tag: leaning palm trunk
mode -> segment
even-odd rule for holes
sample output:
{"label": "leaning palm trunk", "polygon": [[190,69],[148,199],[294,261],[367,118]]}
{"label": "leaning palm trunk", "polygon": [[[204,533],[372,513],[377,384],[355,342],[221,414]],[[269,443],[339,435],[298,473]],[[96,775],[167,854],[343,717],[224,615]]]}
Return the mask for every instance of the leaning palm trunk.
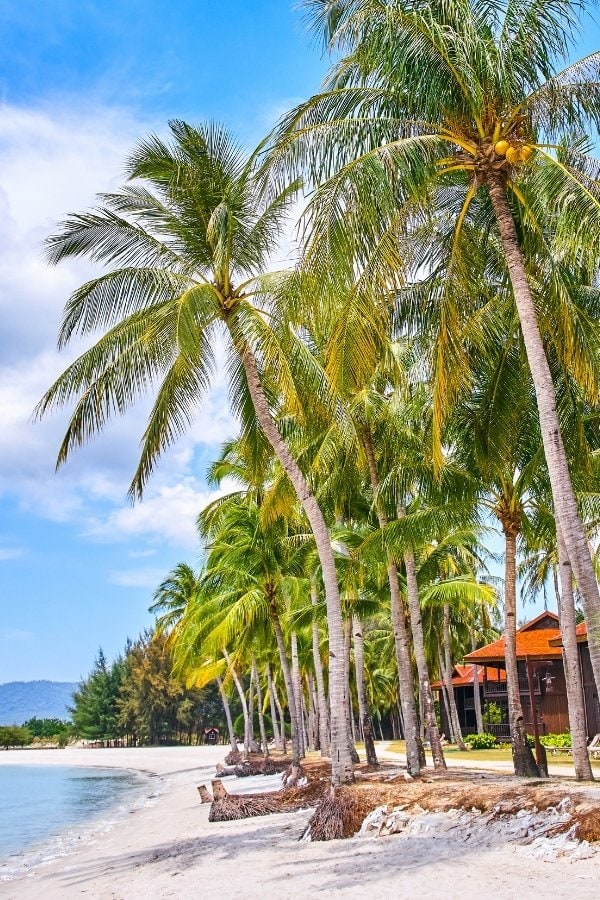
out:
{"label": "leaning palm trunk", "polygon": [[275,633],[286,690],[291,724],[292,766],[299,766],[301,756],[300,741],[300,731],[297,713],[297,706],[291,669],[287,656],[284,637],[277,611],[273,601],[271,611],[271,617]]}
{"label": "leaning palm trunk", "polygon": [[554,386],[538,323],[515,225],[507,199],[505,184],[502,175],[488,176],[487,183],[499,230],[511,282],[536,395],[543,443],[551,486],[555,514],[579,590],[587,623],[590,654],[596,685],[600,687],[600,596],[585,532],[577,507],[558,419]]}
{"label": "leaning palm trunk", "polygon": [[267,677],[267,685],[272,723],[275,746],[278,751],[282,751],[284,749],[277,719],[277,715],[270,663],[267,663],[266,671]]}
{"label": "leaning palm trunk", "polygon": [[[505,537],[505,626],[504,633],[508,708],[513,760],[515,775],[535,777],[539,777],[540,773],[527,740],[521,701],[516,646],[516,531],[503,522]],[[535,707],[532,711],[532,716],[536,715]]]}
{"label": "leaning palm trunk", "polygon": [[563,649],[563,658],[568,704],[569,720],[574,767],[577,780],[594,780],[587,746],[587,733],[582,680],[580,672],[576,630],[575,605],[573,594],[572,571],[560,529],[557,526],[557,539],[560,583],[561,590],[557,597]]}
{"label": "leaning palm trunk", "polygon": [[329,647],[329,683],[332,755],[332,781],[335,786],[353,781],[353,767],[349,749],[349,739],[344,709],[344,663],[343,654],[344,644],[341,607],[336,567],[327,526],[321,510],[304,476],[281,435],[273,417],[263,390],[256,360],[249,348],[245,346],[241,353],[249,390],[259,423],[295,490],[310,524],[315,541],[320,563],[326,598]]}
{"label": "leaning palm trunk", "polygon": [[[473,668],[474,707],[475,711],[477,733],[483,733],[484,729],[483,720],[481,701],[481,696],[479,686],[479,667],[474,663]],[[477,649],[477,645],[474,628],[471,628],[471,651],[473,652]]]}
{"label": "leaning palm trunk", "polygon": [[[410,774],[416,775],[420,774],[420,761],[422,744],[420,739],[418,719],[414,695],[412,687],[413,676],[408,634],[402,600],[399,587],[398,570],[392,556],[387,554],[387,573],[390,592],[391,613],[398,677],[401,710],[406,744],[407,767]],[[379,485],[379,475],[371,435],[367,428],[363,435],[363,444],[367,459],[372,489],[376,497]],[[376,508],[379,525],[382,529],[388,524],[388,520],[379,502]]]}
{"label": "leaning palm trunk", "polygon": [[453,669],[451,657],[450,626],[450,608],[448,604],[444,604],[443,611],[443,637],[444,659],[444,680],[448,697],[449,708],[454,734],[455,740],[460,750],[466,750],[466,746],[463,740],[459,717],[454,692],[452,681],[452,673]]}
{"label": "leaning palm trunk", "polygon": [[244,748],[247,756],[250,751],[250,738],[249,719],[248,706],[243,686],[232,662],[227,650],[224,650],[223,652],[229,668],[231,672],[234,683],[236,687],[242,708],[244,720]]}
{"label": "leaning palm trunk", "polygon": [[[319,629],[316,614],[314,614],[312,624],[312,646],[319,714],[319,737],[321,756],[330,756],[330,742],[329,709],[325,687],[325,682],[322,662],[320,652]],[[318,596],[316,582],[313,576],[311,580],[311,603],[314,609],[318,604]]]}
{"label": "leaning palm trunk", "polygon": [[296,632],[291,632],[291,649],[292,679],[295,702],[296,719],[298,728],[298,734],[299,752],[300,758],[304,758],[306,749],[305,744],[305,733],[303,717],[302,698],[303,694],[299,666],[297,636]]}
{"label": "leaning palm trunk", "polygon": [[221,678],[217,676],[217,683],[224,709],[227,724],[230,743],[231,747],[231,751],[235,753],[239,752],[237,743],[234,732],[231,711]]}
{"label": "leaning palm trunk", "polygon": [[408,607],[413,641],[413,646],[419,680],[420,695],[427,734],[429,741],[435,769],[447,769],[442,747],[440,734],[437,724],[432,691],[425,651],[424,637],[414,554],[411,547],[404,555],[407,584]]}
{"label": "leaning palm trunk", "polygon": [[355,664],[355,673],[360,719],[363,735],[367,764],[374,767],[379,765],[375,748],[373,723],[369,711],[364,671],[364,638],[360,618],[355,614],[353,618],[353,629]]}
{"label": "leaning palm trunk", "polygon": [[260,732],[263,756],[268,757],[269,753],[265,727],[261,689],[257,665],[254,656],[252,658],[254,679],[256,687],[257,705]]}

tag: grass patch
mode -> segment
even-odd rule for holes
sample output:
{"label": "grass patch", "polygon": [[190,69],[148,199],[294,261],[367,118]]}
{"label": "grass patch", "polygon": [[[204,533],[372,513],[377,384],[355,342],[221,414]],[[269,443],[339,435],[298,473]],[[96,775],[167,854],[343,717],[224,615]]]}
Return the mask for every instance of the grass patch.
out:
{"label": "grass patch", "polygon": [[[512,763],[512,757],[510,749],[500,749],[460,751],[456,745],[444,745],[444,752],[450,760],[463,760],[469,762],[478,761],[501,762]],[[555,755],[548,752],[548,764],[573,768],[572,755],[559,752]],[[403,754],[407,751],[405,741],[393,741],[388,744],[387,749],[392,752]],[[592,760],[592,768],[595,774],[600,774],[600,760]],[[431,754],[427,749],[426,754],[427,758],[431,760]]]}

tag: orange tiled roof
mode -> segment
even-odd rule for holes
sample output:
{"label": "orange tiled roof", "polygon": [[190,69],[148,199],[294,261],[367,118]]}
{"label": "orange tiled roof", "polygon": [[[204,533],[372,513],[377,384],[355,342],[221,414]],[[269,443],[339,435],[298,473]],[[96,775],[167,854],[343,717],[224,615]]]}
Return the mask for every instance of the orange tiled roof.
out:
{"label": "orange tiled roof", "polygon": [[[578,643],[587,643],[588,636],[587,635],[587,625],[584,621],[576,626],[576,635]],[[551,645],[554,647],[558,647],[562,648],[562,639],[560,633],[555,638],[551,640]]]}
{"label": "orange tiled roof", "polygon": [[[453,669],[453,674],[452,683],[454,687],[473,685],[473,673],[474,665],[455,665]],[[495,681],[501,681],[506,680],[506,673],[504,669],[500,669],[487,667],[487,679]],[[478,683],[483,683],[484,679],[484,667],[480,666],[478,670]],[[431,688],[435,690],[440,690],[444,683],[440,680],[431,684]]]}
{"label": "orange tiled roof", "polygon": [[[559,628],[549,629],[519,630],[516,635],[517,658],[524,658],[528,656],[540,658],[560,658],[561,654],[560,648],[550,642],[560,636]],[[465,656],[465,662],[479,662],[483,663],[505,661],[505,641],[503,637],[496,641]]]}

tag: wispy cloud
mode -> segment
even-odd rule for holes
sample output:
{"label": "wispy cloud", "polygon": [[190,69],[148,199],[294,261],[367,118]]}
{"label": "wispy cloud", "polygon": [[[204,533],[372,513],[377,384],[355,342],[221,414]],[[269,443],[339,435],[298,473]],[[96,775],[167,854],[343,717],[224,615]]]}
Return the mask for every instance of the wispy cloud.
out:
{"label": "wispy cloud", "polygon": [[109,572],[109,581],[113,584],[124,587],[155,589],[164,579],[166,574],[163,569],[155,568],[140,568],[138,569],[116,570]]}
{"label": "wispy cloud", "polygon": [[14,641],[21,642],[27,642],[33,640],[35,637],[35,633],[31,631],[22,629],[12,628],[0,628],[0,640],[8,642]]}
{"label": "wispy cloud", "polygon": [[[86,537],[107,542],[120,542],[141,537],[192,546],[195,541],[195,517],[211,495],[202,482],[203,472],[195,470],[199,447],[210,455],[235,431],[225,395],[225,375],[219,376],[212,394],[207,397],[187,435],[165,455],[148,489],[146,501],[131,508],[126,502],[128,483],[136,467],[140,435],[144,432],[150,399],[109,424],[105,432],[79,452],[55,475],[55,456],[65,430],[67,415],[63,410],[39,423],[31,423],[31,413],[41,396],[83,345],[75,345],[70,352],[56,353],[55,342],[64,303],[73,290],[97,271],[91,265],[67,260],[55,269],[47,267],[42,257],[43,240],[69,211],[89,208],[97,192],[111,190],[121,184],[124,159],[132,146],[153,126],[122,111],[96,106],[84,111],[61,108],[29,110],[0,104],[0,405],[2,424],[0,431],[0,497],[11,495],[23,510],[53,521],[75,523]],[[223,359],[223,348],[217,347],[217,356]]]}
{"label": "wispy cloud", "polygon": [[13,548],[7,547],[0,547],[0,561],[5,561],[14,559],[23,556],[25,552],[24,548],[17,547]]}

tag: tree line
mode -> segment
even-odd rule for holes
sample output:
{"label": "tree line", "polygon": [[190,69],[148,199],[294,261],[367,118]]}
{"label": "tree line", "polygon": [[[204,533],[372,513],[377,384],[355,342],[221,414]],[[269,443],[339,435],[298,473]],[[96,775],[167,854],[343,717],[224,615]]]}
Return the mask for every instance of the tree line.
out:
{"label": "tree line", "polygon": [[209,686],[203,689],[187,688],[184,679],[173,676],[171,653],[162,635],[148,631],[135,641],[128,641],[123,653],[110,663],[106,659],[104,653],[100,650],[89,675],[83,679],[73,696],[72,719],[72,731],[75,736],[86,741],[108,745],[135,746],[169,744],[198,744],[204,741],[204,729],[213,726],[224,732],[223,712],[216,688]]}

